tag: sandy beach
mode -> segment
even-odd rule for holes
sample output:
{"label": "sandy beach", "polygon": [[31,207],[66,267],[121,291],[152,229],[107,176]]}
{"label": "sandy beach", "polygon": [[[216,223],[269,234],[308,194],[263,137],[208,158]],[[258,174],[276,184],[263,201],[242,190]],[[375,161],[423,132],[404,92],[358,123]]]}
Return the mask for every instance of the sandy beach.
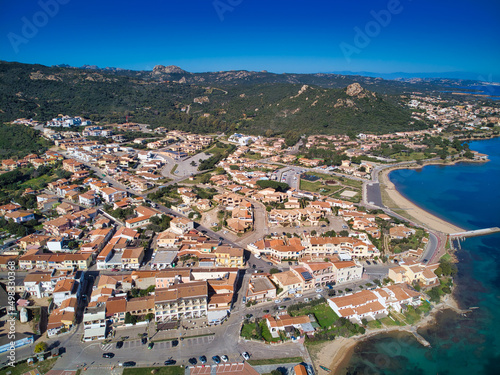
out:
{"label": "sandy beach", "polygon": [[387,194],[389,202],[384,202],[384,204],[393,210],[401,209],[406,215],[411,217],[415,222],[433,230],[447,234],[461,232],[465,229],[460,228],[441,219],[431,214],[418,206],[400,194],[388,177],[388,175],[392,169],[382,171],[379,177],[381,184],[381,189],[385,191]]}

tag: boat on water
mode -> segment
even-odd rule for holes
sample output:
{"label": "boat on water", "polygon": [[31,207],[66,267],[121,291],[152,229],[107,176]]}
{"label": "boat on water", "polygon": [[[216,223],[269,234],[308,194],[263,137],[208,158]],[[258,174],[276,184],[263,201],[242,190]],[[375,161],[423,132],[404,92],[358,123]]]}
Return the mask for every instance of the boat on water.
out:
{"label": "boat on water", "polygon": [[324,370],[328,372],[330,372],[332,371],[328,368],[324,366],[320,365],[319,367]]}

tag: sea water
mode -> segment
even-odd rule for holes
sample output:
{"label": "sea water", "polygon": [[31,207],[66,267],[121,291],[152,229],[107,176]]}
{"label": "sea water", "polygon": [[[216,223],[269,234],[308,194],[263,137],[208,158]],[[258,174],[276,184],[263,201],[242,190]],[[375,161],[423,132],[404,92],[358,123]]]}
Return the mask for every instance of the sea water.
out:
{"label": "sea water", "polygon": [[[353,374],[500,374],[500,233],[487,236],[470,238],[461,243],[461,249],[455,253],[459,261],[454,296],[461,308],[478,307],[464,315],[445,310],[436,314],[436,324],[418,331],[431,344],[431,348],[424,347],[408,334],[396,333],[377,335],[357,345],[347,367],[343,372]],[[470,149],[489,155],[490,162],[484,163],[461,163],[446,166],[430,165],[417,170],[395,170],[388,176],[401,194],[422,208],[447,221],[467,230],[500,226],[500,137],[494,139],[470,142]]]}

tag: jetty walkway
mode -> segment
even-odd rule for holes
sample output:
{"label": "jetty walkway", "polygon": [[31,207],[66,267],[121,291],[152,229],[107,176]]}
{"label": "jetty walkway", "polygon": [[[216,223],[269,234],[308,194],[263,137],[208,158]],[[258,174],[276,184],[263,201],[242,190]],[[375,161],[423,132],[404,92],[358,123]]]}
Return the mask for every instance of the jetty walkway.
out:
{"label": "jetty walkway", "polygon": [[475,230],[473,230],[461,232],[449,234],[450,239],[453,238],[461,238],[479,236],[491,234],[495,233],[500,232],[500,228],[498,227],[490,227],[492,228],[487,228]]}

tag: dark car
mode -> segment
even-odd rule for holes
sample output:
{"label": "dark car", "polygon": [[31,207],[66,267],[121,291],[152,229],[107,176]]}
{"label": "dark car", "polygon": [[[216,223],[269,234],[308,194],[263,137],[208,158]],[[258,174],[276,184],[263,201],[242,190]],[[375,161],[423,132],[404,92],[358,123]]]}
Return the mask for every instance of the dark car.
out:
{"label": "dark car", "polygon": [[147,337],[143,337],[141,340],[142,345],[145,345],[147,342]]}
{"label": "dark car", "polygon": [[220,357],[216,355],[217,356],[213,356],[212,359],[215,364],[220,364],[221,362],[221,361]]}
{"label": "dark car", "polygon": [[116,347],[117,349],[121,349],[123,346],[123,341],[119,341],[116,343]]}
{"label": "dark car", "polygon": [[428,259],[423,259],[423,263],[427,263],[428,261]]}
{"label": "dark car", "polygon": [[136,362],[132,361],[126,361],[128,362],[124,362],[122,366],[125,367],[134,367],[136,364]]}
{"label": "dark car", "polygon": [[208,361],[207,360],[206,356],[201,356],[200,355],[199,360],[202,364],[204,364]]}
{"label": "dark car", "polygon": [[175,360],[171,359],[170,359],[164,362],[165,367],[166,366],[169,365],[173,365],[177,362]]}
{"label": "dark car", "polygon": [[187,361],[192,365],[196,365],[197,363],[197,359],[193,357],[194,358],[191,358]]}
{"label": "dark car", "polygon": [[114,353],[103,353],[102,357],[105,358],[113,358],[115,356]]}
{"label": "dark car", "polygon": [[179,341],[178,340],[174,340],[171,342],[171,345],[172,347],[176,347],[178,345]]}
{"label": "dark car", "polygon": [[153,341],[152,343],[151,341],[148,346],[148,349],[152,349],[154,345]]}

